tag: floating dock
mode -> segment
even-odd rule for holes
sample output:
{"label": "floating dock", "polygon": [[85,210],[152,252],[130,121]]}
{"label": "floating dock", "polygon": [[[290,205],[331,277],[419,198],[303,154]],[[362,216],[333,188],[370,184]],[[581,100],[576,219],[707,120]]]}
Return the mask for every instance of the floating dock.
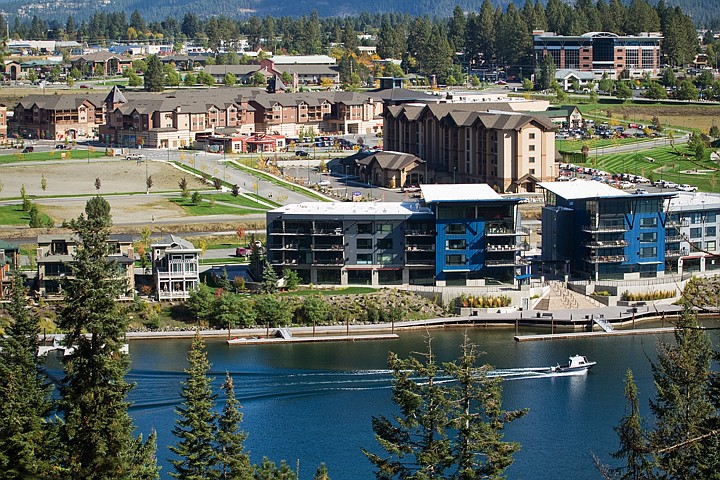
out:
{"label": "floating dock", "polygon": [[664,334],[674,332],[675,327],[664,327],[660,328],[633,329],[629,330],[613,330],[608,332],[604,331],[584,332],[575,332],[551,334],[521,335],[514,336],[514,339],[519,342],[532,341],[555,340],[562,340],[582,338],[613,337],[631,335]]}
{"label": "floating dock", "polygon": [[347,342],[385,340],[392,340],[400,338],[397,334],[369,334],[365,335],[340,335],[302,336],[295,336],[288,338],[235,338],[227,340],[228,345],[232,346],[243,345],[259,345],[305,343],[334,342]]}

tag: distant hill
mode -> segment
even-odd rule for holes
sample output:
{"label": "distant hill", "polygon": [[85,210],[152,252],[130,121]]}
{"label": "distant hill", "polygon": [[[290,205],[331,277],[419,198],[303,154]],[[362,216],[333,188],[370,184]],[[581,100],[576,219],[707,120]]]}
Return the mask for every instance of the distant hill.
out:
{"label": "distant hill", "polygon": [[[65,21],[69,14],[78,22],[89,17],[95,11],[113,12],[124,11],[129,16],[135,10],[139,11],[146,21],[162,20],[169,16],[179,19],[186,13],[194,13],[202,17],[213,15],[223,15],[234,18],[240,18],[252,16],[295,17],[310,14],[315,9],[321,17],[354,16],[364,12],[381,13],[405,13],[416,16],[427,15],[434,17],[450,17],[454,7],[458,5],[466,11],[479,11],[483,0],[317,0],[310,2],[289,2],[274,0],[0,0],[0,9],[11,18],[17,13],[23,18],[31,18],[34,14],[46,20]],[[665,0],[667,5],[678,5],[695,20],[697,25],[702,26],[714,19],[720,25],[720,0]],[[512,0],[493,0],[493,4],[505,8]],[[525,0],[515,0],[516,5],[521,8]]]}

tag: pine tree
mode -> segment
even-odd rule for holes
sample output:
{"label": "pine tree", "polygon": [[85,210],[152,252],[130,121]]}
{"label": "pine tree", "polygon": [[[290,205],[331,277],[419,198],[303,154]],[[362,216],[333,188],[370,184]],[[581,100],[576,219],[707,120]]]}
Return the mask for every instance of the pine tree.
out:
{"label": "pine tree", "polygon": [[620,480],[635,480],[652,478],[652,461],[648,458],[649,454],[648,443],[642,425],[642,419],[640,413],[637,388],[635,384],[632,371],[628,370],[625,383],[626,413],[619,426],[614,428],[620,440],[620,449],[612,454],[613,458],[625,460],[625,465],[614,470]]}
{"label": "pine tree", "polygon": [[255,480],[298,480],[297,476],[287,464],[285,460],[282,460],[279,467],[276,466],[274,462],[270,461],[267,457],[263,457],[262,465],[255,467]]}
{"label": "pine tree", "polygon": [[253,480],[253,470],[248,453],[245,450],[243,444],[247,437],[247,433],[239,429],[244,415],[240,411],[241,407],[235,396],[233,383],[230,375],[226,372],[226,380],[222,387],[225,392],[225,405],[222,413],[218,419],[218,432],[217,437],[218,447],[217,456],[221,471],[220,479]]}
{"label": "pine tree", "polygon": [[164,89],[164,81],[165,73],[162,64],[156,55],[151,55],[147,62],[147,69],[144,75],[144,87],[146,91],[153,92],[162,92]]}
{"label": "pine tree", "polygon": [[331,480],[328,470],[325,464],[321,463],[313,477],[313,480]]}
{"label": "pine tree", "polygon": [[411,357],[403,360],[391,351],[387,363],[393,377],[393,401],[399,407],[401,414],[390,419],[384,416],[372,417],[372,427],[377,441],[387,455],[380,456],[363,449],[365,455],[376,468],[376,477],[384,479],[427,478],[442,478],[445,473],[453,464],[453,454],[448,433],[451,423],[448,413],[451,408],[446,388],[438,382],[438,376],[441,372],[434,356],[430,340],[427,354],[420,354],[425,358]]}
{"label": "pine tree", "polygon": [[176,471],[170,474],[175,478],[186,480],[199,480],[220,478],[219,471],[215,468],[217,464],[217,456],[214,443],[217,432],[215,422],[217,415],[213,411],[217,395],[213,394],[211,385],[212,379],[208,375],[210,367],[203,339],[197,330],[188,355],[188,367],[185,371],[188,375],[187,381],[183,383],[181,394],[184,402],[175,410],[178,417],[173,433],[180,441],[169,449],[181,459],[171,461]]}
{"label": "pine tree", "polygon": [[277,273],[266,259],[263,269],[263,278],[262,293],[276,293],[278,290],[278,277]]}
{"label": "pine tree", "polygon": [[7,309],[12,319],[4,337],[0,337],[0,416],[3,420],[0,424],[0,479],[33,478],[52,478],[54,474],[59,473],[54,466],[57,453],[57,425],[47,420],[52,410],[50,398],[51,389],[45,376],[39,372],[40,360],[37,355],[38,343],[38,319],[26,309],[24,281],[24,276],[15,270],[12,277],[10,300]]}
{"label": "pine tree", "polygon": [[683,313],[676,326],[675,335],[675,344],[660,344],[657,362],[651,366],[656,389],[655,398],[649,403],[657,425],[649,435],[657,467],[666,478],[708,478],[709,472],[717,472],[720,460],[715,454],[718,431],[709,429],[710,425],[717,423],[718,415],[711,393],[711,364],[712,352],[709,337],[696,323],[690,304],[686,302]]}
{"label": "pine tree", "polygon": [[126,397],[132,387],[124,378],[129,369],[128,355],[121,352],[128,320],[126,316],[117,308],[116,299],[126,288],[118,264],[107,257],[107,244],[111,222],[109,203],[100,196],[87,201],[84,213],[67,225],[73,230],[79,241],[72,268],[72,275],[65,285],[65,304],[59,312],[59,327],[66,332],[66,344],[75,348],[74,353],[65,357],[65,376],[60,391],[59,409],[64,421],[60,430],[60,437],[67,451],[65,462],[69,478],[97,479],[118,478],[157,478],[158,471],[153,453],[152,437],[147,443],[133,436],[134,427],[128,412]]}
{"label": "pine tree", "polygon": [[504,442],[502,432],[506,424],[525,415],[527,410],[502,411],[502,379],[498,377],[489,377],[488,372],[492,369],[489,365],[477,366],[477,353],[466,337],[463,346],[463,353],[457,361],[444,364],[444,370],[452,378],[457,381],[457,385],[450,388],[453,409],[452,413],[453,427],[457,434],[453,441],[453,454],[458,473],[453,477],[459,480],[473,480],[479,478],[500,478],[505,469],[512,464],[514,454],[521,448],[517,442]]}

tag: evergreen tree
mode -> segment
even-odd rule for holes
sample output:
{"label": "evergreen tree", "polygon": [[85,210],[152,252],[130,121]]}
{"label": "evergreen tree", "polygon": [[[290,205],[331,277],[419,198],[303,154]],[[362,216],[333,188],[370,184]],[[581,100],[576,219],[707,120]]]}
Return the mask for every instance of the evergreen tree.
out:
{"label": "evergreen tree", "polygon": [[441,371],[433,353],[431,345],[428,341],[428,352],[421,355],[425,358],[411,357],[402,360],[394,352],[389,354],[388,365],[393,377],[393,401],[400,409],[400,415],[393,415],[392,419],[382,416],[372,418],[372,427],[377,441],[387,455],[380,456],[363,449],[365,455],[376,468],[376,477],[384,479],[427,478],[444,478],[445,473],[453,466],[453,454],[448,432],[452,425],[448,414],[452,408],[446,389],[437,381]]}
{"label": "evergreen tree", "polygon": [[620,441],[620,449],[611,455],[615,458],[625,460],[625,465],[614,470],[621,480],[635,480],[652,478],[652,461],[648,458],[649,454],[648,443],[642,425],[642,419],[640,413],[637,388],[634,382],[632,371],[628,370],[625,383],[626,413],[619,426],[615,428]]}
{"label": "evergreen tree", "polygon": [[247,437],[247,433],[239,429],[244,415],[240,412],[241,407],[235,396],[233,383],[230,375],[226,372],[226,378],[222,387],[225,392],[225,405],[222,413],[218,419],[217,441],[218,445],[217,455],[221,479],[248,480],[253,480],[253,470],[248,453],[245,450],[243,444]]}
{"label": "evergreen tree", "polygon": [[144,87],[146,91],[153,92],[162,92],[164,88],[164,81],[165,75],[163,67],[160,61],[156,55],[151,55],[147,61],[147,69],[144,75]]}
{"label": "evergreen tree", "polygon": [[449,42],[453,52],[465,52],[465,40],[467,24],[467,20],[462,8],[456,5],[453,11],[453,13],[448,26]]}
{"label": "evergreen tree", "polygon": [[463,353],[457,361],[444,364],[444,371],[457,381],[457,386],[450,389],[450,394],[453,404],[453,428],[458,433],[454,440],[453,453],[457,470],[455,477],[459,480],[471,480],[479,478],[500,478],[505,469],[513,463],[513,455],[520,449],[520,444],[513,442],[504,442],[502,432],[506,424],[525,415],[528,410],[502,411],[502,379],[498,377],[489,377],[488,372],[492,369],[489,365],[477,366],[477,353],[466,337],[463,346]]}
{"label": "evergreen tree", "polygon": [[158,474],[154,456],[154,435],[145,443],[133,436],[133,424],[128,412],[127,394],[132,387],[124,378],[129,369],[128,355],[121,352],[128,320],[117,307],[116,298],[126,289],[118,263],[107,258],[107,244],[111,222],[110,207],[107,201],[99,196],[87,201],[85,213],[68,223],[80,242],[72,266],[72,275],[65,285],[65,303],[59,313],[59,327],[66,332],[66,345],[75,348],[74,353],[65,356],[65,375],[60,391],[59,409],[64,421],[61,426],[60,437],[67,450],[65,465],[69,478],[98,479],[157,478]]}
{"label": "evergreen tree", "polygon": [[657,363],[651,364],[656,391],[655,398],[649,403],[657,424],[650,436],[657,467],[666,478],[715,478],[720,462],[716,454],[718,431],[707,428],[717,423],[718,413],[713,403],[711,384],[711,378],[716,375],[711,370],[712,349],[707,333],[699,328],[694,318],[690,303],[686,301],[683,312],[675,328],[675,344],[660,343]]}
{"label": "evergreen tree", "polygon": [[27,310],[23,275],[15,270],[11,278],[10,303],[6,306],[12,322],[6,330],[6,336],[0,337],[0,416],[3,420],[0,424],[0,479],[33,478],[51,478],[58,472],[55,467],[55,459],[60,453],[57,443],[57,425],[47,420],[53,407],[50,401],[51,387],[39,370],[41,361],[37,356],[39,327],[37,317]]}
{"label": "evergreen tree", "polygon": [[330,480],[328,469],[324,463],[321,463],[313,477],[313,480]]}
{"label": "evergreen tree", "polygon": [[278,277],[277,273],[267,260],[266,260],[264,264],[263,271],[263,278],[262,293],[276,293],[278,290]]}
{"label": "evergreen tree", "polygon": [[188,355],[187,379],[183,384],[181,395],[183,402],[175,411],[178,416],[173,433],[180,441],[169,449],[181,459],[171,461],[176,471],[170,474],[175,478],[187,480],[202,480],[220,478],[220,473],[216,468],[218,460],[214,443],[218,430],[215,424],[217,416],[213,411],[217,395],[213,394],[211,384],[212,380],[208,375],[210,368],[204,341],[197,330]]}
{"label": "evergreen tree", "polygon": [[270,461],[267,457],[263,457],[262,465],[255,467],[255,480],[298,480],[296,473],[288,466],[285,460],[282,460],[280,467],[277,467],[274,462]]}

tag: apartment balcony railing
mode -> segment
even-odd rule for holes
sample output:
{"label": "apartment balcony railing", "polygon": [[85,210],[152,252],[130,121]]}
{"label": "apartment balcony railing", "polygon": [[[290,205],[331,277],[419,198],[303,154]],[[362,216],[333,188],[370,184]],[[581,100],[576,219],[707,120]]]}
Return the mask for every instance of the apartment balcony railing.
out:
{"label": "apartment balcony railing", "polygon": [[582,227],[582,231],[588,233],[618,233],[627,232],[628,228],[623,225],[599,225],[595,226],[589,225]]}
{"label": "apartment balcony railing", "polygon": [[519,259],[514,259],[489,260],[485,261],[485,267],[513,267],[526,266],[531,264],[530,260],[523,259]]}
{"label": "apartment balcony railing", "polygon": [[587,247],[595,249],[624,247],[628,245],[628,242],[624,240],[612,240],[610,241],[591,241],[584,244]]}
{"label": "apartment balcony railing", "polygon": [[524,248],[520,245],[506,245],[502,244],[498,245],[494,244],[488,244],[485,249],[489,252],[502,252],[519,251]]}
{"label": "apartment balcony railing", "polygon": [[271,229],[269,234],[282,235],[307,235],[311,233],[307,230],[297,229]]}
{"label": "apartment balcony railing", "polygon": [[626,261],[626,255],[608,255],[606,256],[590,256],[585,258],[585,261],[591,263],[620,263]]}
{"label": "apartment balcony railing", "polygon": [[156,274],[159,279],[194,279],[192,278],[198,279],[199,275],[197,270],[193,271],[173,272],[156,270]]}
{"label": "apartment balcony railing", "polygon": [[405,236],[436,236],[436,232],[433,230],[406,230],[405,232]]}
{"label": "apartment balcony railing", "polygon": [[406,245],[405,250],[408,251],[421,251],[432,252],[436,251],[435,244],[413,244],[411,245]]}
{"label": "apartment balcony railing", "polygon": [[342,236],[343,234],[343,229],[341,228],[337,228],[333,229],[313,229],[311,233],[316,236],[323,235],[338,236]]}
{"label": "apartment balcony railing", "polygon": [[668,258],[677,258],[681,256],[687,255],[689,253],[688,250],[666,250],[665,253],[665,257]]}
{"label": "apartment balcony railing", "polygon": [[486,236],[509,236],[526,235],[530,235],[530,232],[528,228],[522,227],[515,228],[502,226],[490,226],[486,228],[485,233]]}
{"label": "apartment balcony railing", "polygon": [[665,242],[666,244],[671,243],[678,243],[682,241],[683,241],[683,237],[679,235],[674,235],[672,236],[666,236],[665,238]]}
{"label": "apartment balcony railing", "polygon": [[268,247],[271,250],[276,250],[280,251],[287,250],[297,250],[298,248],[298,244],[273,244]]}
{"label": "apartment balcony railing", "polygon": [[344,245],[338,244],[336,245],[313,245],[310,250],[319,251],[341,251],[344,249]]}

